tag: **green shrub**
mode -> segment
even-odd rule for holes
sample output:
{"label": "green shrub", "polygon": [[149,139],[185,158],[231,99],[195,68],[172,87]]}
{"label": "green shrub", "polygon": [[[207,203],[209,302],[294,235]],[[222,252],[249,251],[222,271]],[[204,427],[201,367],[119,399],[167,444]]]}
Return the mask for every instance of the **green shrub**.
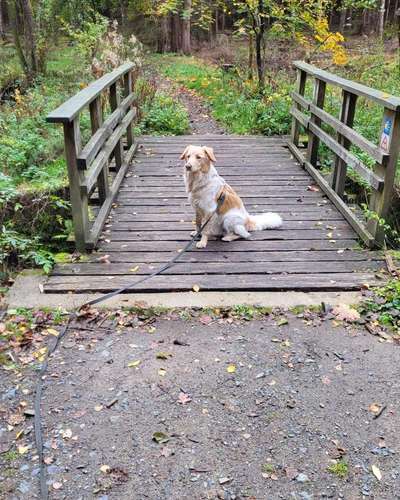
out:
{"label": "green shrub", "polygon": [[178,103],[172,97],[157,91],[153,100],[146,105],[142,111],[144,117],[141,124],[141,132],[156,135],[183,135],[189,130],[189,122],[188,113],[185,107]]}

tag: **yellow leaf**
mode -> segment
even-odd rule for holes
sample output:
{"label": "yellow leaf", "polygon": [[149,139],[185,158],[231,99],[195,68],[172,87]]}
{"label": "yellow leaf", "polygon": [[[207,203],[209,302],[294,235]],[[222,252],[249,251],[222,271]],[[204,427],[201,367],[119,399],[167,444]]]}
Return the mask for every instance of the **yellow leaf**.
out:
{"label": "yellow leaf", "polygon": [[141,361],[142,360],[135,360],[137,361],[133,361],[128,363],[128,367],[136,367],[140,365]]}
{"label": "yellow leaf", "polygon": [[101,465],[100,468],[101,472],[106,473],[108,473],[110,470],[110,466],[108,465]]}
{"label": "yellow leaf", "polygon": [[380,470],[376,465],[372,465],[372,471],[375,477],[380,481],[382,478],[382,474]]}
{"label": "yellow leaf", "polygon": [[103,406],[101,405],[96,405],[94,408],[95,411],[98,412],[102,410],[103,408]]}
{"label": "yellow leaf", "polygon": [[18,439],[24,434],[24,430],[20,430],[20,431],[16,433],[16,439]]}
{"label": "yellow leaf", "polygon": [[230,364],[227,368],[227,372],[230,373],[235,373],[236,369],[236,366],[232,364]]}
{"label": "yellow leaf", "polygon": [[134,273],[138,271],[139,270],[139,266],[135,266],[134,268],[130,269],[130,272]]}
{"label": "yellow leaf", "polygon": [[199,285],[193,285],[193,291],[195,292],[199,292],[200,290],[200,289]]}
{"label": "yellow leaf", "polygon": [[161,368],[158,370],[158,374],[163,377],[166,375],[166,370],[164,368]]}
{"label": "yellow leaf", "polygon": [[28,452],[29,448],[28,446],[19,446],[18,448],[18,452],[21,456],[22,455]]}
{"label": "yellow leaf", "polygon": [[58,336],[59,334],[60,333],[56,330],[52,328],[48,328],[47,331],[47,333],[54,336]]}

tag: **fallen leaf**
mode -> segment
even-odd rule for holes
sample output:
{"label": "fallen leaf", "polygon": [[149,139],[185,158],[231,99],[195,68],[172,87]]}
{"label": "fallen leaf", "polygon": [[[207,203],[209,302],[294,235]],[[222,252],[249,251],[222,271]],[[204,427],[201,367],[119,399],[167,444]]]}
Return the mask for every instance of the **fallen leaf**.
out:
{"label": "fallen leaf", "polygon": [[281,318],[276,322],[277,326],[281,326],[285,325],[289,323],[287,318]]}
{"label": "fallen leaf", "polygon": [[67,430],[63,430],[62,429],[61,434],[64,439],[70,439],[72,437],[72,433],[73,434],[71,429],[65,429]]}
{"label": "fallen leaf", "polygon": [[178,397],[178,401],[177,402],[183,405],[192,401],[191,397],[186,393],[184,392],[180,392]]}
{"label": "fallen leaf", "polygon": [[164,368],[161,368],[158,370],[158,374],[163,377],[166,375],[166,370]]}
{"label": "fallen leaf", "polygon": [[107,264],[110,264],[109,255],[105,255],[100,257],[96,260],[99,262]]}
{"label": "fallen leaf", "polygon": [[321,379],[322,383],[326,385],[329,385],[331,382],[330,378],[327,376],[323,376]]}
{"label": "fallen leaf", "polygon": [[308,191],[317,192],[319,192],[320,191],[318,187],[314,185],[309,185],[307,188]]}
{"label": "fallen leaf", "polygon": [[175,454],[174,450],[170,449],[172,448],[164,447],[161,451],[161,456],[165,457],[169,457]]}
{"label": "fallen leaf", "polygon": [[103,408],[103,406],[101,405],[96,405],[94,408],[95,411],[98,412],[102,410]]}
{"label": "fallen leaf", "polygon": [[166,434],[162,432],[158,431],[153,433],[152,439],[159,444],[167,443],[170,439],[170,437]]}
{"label": "fallen leaf", "polygon": [[111,469],[109,465],[101,465],[100,468],[101,472],[106,473],[110,472],[110,468]]}
{"label": "fallen leaf", "polygon": [[51,455],[46,457],[45,456],[44,460],[43,460],[46,465],[50,465],[54,460],[54,456]]}
{"label": "fallen leaf", "polygon": [[133,273],[135,273],[139,270],[139,266],[135,266],[135,267],[130,269],[129,271]]}
{"label": "fallen leaf", "polygon": [[49,328],[45,331],[49,334],[54,336],[58,336],[59,334],[60,333],[56,330],[52,328]]}
{"label": "fallen leaf", "polygon": [[18,453],[21,455],[26,454],[28,452],[29,448],[28,446],[18,446]]}
{"label": "fallen leaf", "polygon": [[173,353],[163,352],[158,352],[156,355],[156,359],[167,360],[174,355],[171,354]]}
{"label": "fallen leaf", "polygon": [[380,470],[376,465],[372,465],[372,467],[371,468],[374,475],[380,482],[382,478],[382,474]]}
{"label": "fallen leaf", "polygon": [[54,482],[52,485],[53,489],[57,490],[61,489],[63,485],[61,484],[63,483],[58,482]]}
{"label": "fallen leaf", "polygon": [[192,287],[194,292],[199,292],[200,290],[200,289],[199,285],[193,285],[193,287]]}
{"label": "fallen leaf", "polygon": [[336,319],[341,321],[352,322],[356,321],[360,318],[360,314],[353,308],[346,304],[339,304],[339,305],[334,308],[333,307],[332,313],[336,318]]}
{"label": "fallen leaf", "polygon": [[236,371],[236,366],[234,364],[230,364],[229,366],[228,364],[227,371],[229,373],[235,373]]}
{"label": "fallen leaf", "polygon": [[132,368],[133,367],[138,367],[140,365],[141,361],[142,360],[135,360],[137,361],[132,361],[128,363],[128,367]]}
{"label": "fallen leaf", "polygon": [[382,407],[383,406],[377,403],[372,403],[369,407],[369,411],[374,414],[378,414],[380,411]]}
{"label": "fallen leaf", "polygon": [[297,476],[298,475],[298,471],[296,468],[292,467],[286,467],[285,469],[285,473],[286,477],[290,480],[294,480]]}

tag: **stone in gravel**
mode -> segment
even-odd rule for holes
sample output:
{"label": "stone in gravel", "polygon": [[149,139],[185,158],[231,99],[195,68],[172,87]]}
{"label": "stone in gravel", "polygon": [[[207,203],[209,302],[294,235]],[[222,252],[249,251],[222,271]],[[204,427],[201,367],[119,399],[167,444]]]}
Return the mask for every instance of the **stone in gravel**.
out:
{"label": "stone in gravel", "polygon": [[17,394],[17,389],[15,388],[11,388],[2,395],[2,399],[3,401],[7,399],[11,400],[15,398]]}
{"label": "stone in gravel", "polygon": [[61,470],[58,466],[52,465],[51,465],[47,467],[47,470],[48,474],[53,475],[51,474],[56,474],[61,472]]}
{"label": "stone in gravel", "polygon": [[265,378],[265,372],[261,372],[257,374],[255,378],[258,379]]}
{"label": "stone in gravel", "polygon": [[111,423],[116,423],[120,420],[120,416],[118,415],[111,415],[109,419]]}
{"label": "stone in gravel", "polygon": [[34,468],[31,473],[32,477],[33,477],[37,476],[40,472],[40,468]]}
{"label": "stone in gravel", "polygon": [[302,483],[309,482],[309,477],[304,473],[299,473],[296,477],[296,481]]}
{"label": "stone in gravel", "polygon": [[26,482],[27,481],[22,481],[18,486],[18,488],[17,488],[20,493],[25,494],[29,492],[31,487],[30,483]]}
{"label": "stone in gravel", "polygon": [[223,477],[219,479],[219,484],[225,484],[231,481],[232,479],[233,478]]}
{"label": "stone in gravel", "polygon": [[20,472],[24,472],[28,470],[29,470],[29,465],[27,464],[22,464],[19,469]]}

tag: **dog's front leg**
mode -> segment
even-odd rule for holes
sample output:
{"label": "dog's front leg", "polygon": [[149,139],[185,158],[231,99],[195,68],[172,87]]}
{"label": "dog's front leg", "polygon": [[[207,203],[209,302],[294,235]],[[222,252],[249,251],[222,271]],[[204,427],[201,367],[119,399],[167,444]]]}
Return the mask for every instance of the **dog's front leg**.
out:
{"label": "dog's front leg", "polygon": [[195,219],[196,225],[196,231],[192,231],[191,236],[195,236],[196,234],[196,233],[200,232],[200,231],[202,224],[202,213],[200,210],[196,210],[196,215]]}
{"label": "dog's front leg", "polygon": [[196,243],[196,247],[199,248],[204,248],[207,246],[208,240],[208,234],[205,232],[203,232],[201,238],[201,240]]}

